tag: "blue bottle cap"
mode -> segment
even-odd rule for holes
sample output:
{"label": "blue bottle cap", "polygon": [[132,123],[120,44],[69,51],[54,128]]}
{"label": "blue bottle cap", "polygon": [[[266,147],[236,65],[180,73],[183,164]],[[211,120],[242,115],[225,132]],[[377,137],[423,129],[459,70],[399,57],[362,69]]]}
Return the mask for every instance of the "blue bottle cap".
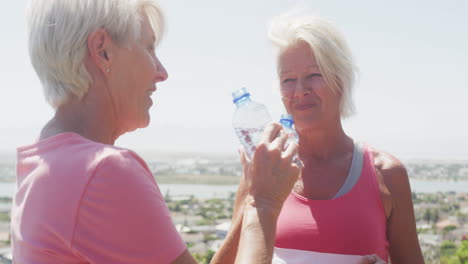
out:
{"label": "blue bottle cap", "polygon": [[282,114],[281,116],[280,123],[285,126],[289,128],[293,128],[292,127],[294,123],[292,115],[288,114]]}
{"label": "blue bottle cap", "polygon": [[242,99],[246,97],[250,97],[250,94],[245,87],[241,87],[243,88],[238,89],[232,93],[233,101],[235,103]]}

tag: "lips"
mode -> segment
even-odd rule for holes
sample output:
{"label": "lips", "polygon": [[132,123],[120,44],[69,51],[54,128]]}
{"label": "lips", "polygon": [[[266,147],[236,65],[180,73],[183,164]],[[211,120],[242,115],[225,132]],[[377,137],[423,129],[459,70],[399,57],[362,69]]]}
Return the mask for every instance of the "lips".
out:
{"label": "lips", "polygon": [[147,92],[150,97],[156,90],[156,88],[151,88],[153,89],[148,89]]}
{"label": "lips", "polygon": [[296,104],[293,108],[296,110],[301,111],[310,109],[316,106],[316,104],[311,103],[307,103],[305,104]]}
{"label": "lips", "polygon": [[153,101],[151,97],[152,95],[156,90],[156,88],[154,88],[146,90],[148,98],[147,96],[147,100],[149,101],[149,105],[151,106],[153,105]]}
{"label": "lips", "polygon": [[153,105],[153,101],[150,95],[149,97],[148,95],[147,99],[149,103],[150,107],[151,106]]}

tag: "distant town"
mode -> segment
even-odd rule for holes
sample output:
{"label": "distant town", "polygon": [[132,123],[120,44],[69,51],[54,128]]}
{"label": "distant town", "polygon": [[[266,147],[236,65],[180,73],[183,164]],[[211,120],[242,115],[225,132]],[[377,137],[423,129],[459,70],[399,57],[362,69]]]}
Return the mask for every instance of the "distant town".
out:
{"label": "distant town", "polygon": [[[219,184],[237,184],[242,172],[242,168],[238,156],[226,155],[188,154],[170,154],[166,155],[162,154],[152,155],[146,155],[150,158],[144,157],[150,169],[157,179],[165,183],[184,183],[179,180],[188,180],[185,183],[203,183],[208,184],[213,182]],[[468,159],[464,160],[424,160],[413,159],[409,160],[403,160],[408,172],[409,177],[414,180],[443,181],[468,181]],[[0,182],[15,182],[15,163],[11,158],[9,162],[0,162]],[[221,181],[216,182],[214,177],[223,177]],[[206,182],[202,181],[204,177]]]}
{"label": "distant town", "polygon": [[[436,190],[430,193],[413,193],[413,199],[420,243],[427,264],[440,263],[463,264],[468,263],[468,188],[464,191],[458,191],[440,192]],[[174,195],[167,191],[164,196],[172,215],[174,223],[190,250],[195,256],[199,263],[209,263],[215,251],[219,248],[229,229],[235,195],[233,191],[221,198],[215,197],[208,199],[201,199],[193,195]],[[242,170],[238,157],[225,155],[178,154],[145,157],[149,167],[159,184],[169,183],[176,184],[227,184],[234,185],[238,183]],[[411,180],[446,182],[468,182],[468,160],[408,160],[404,162]],[[12,196],[0,191],[0,263],[11,263],[10,237],[9,232],[10,212]],[[4,184],[15,182],[15,163],[2,161],[0,165],[0,181]]]}

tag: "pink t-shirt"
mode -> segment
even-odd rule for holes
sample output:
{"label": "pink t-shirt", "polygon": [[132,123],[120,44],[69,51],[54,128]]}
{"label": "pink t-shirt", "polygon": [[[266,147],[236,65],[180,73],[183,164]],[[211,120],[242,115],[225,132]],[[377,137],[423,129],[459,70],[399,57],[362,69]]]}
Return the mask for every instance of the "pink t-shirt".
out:
{"label": "pink t-shirt", "polygon": [[13,256],[15,263],[62,263],[171,263],[187,248],[173,225],[171,216],[152,174],[143,160],[132,151],[91,141],[73,133],[64,133],[41,141],[33,145],[18,148],[17,167],[17,189],[11,214],[12,220],[11,224]]}

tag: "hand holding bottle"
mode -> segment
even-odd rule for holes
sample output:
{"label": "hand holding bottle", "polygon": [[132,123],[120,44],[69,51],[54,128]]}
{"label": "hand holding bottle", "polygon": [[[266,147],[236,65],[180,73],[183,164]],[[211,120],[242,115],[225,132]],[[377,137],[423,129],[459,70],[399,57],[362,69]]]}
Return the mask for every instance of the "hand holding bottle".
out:
{"label": "hand holding bottle", "polygon": [[298,148],[297,144],[290,144],[285,148],[288,137],[286,133],[281,133],[282,129],[281,125],[277,123],[270,123],[265,128],[261,136],[260,142],[258,143],[253,157],[251,161],[245,156],[241,159],[243,163],[248,191],[246,202],[256,207],[271,210],[279,214],[279,213],[284,202],[290,193],[294,184],[298,178],[301,168],[295,163],[291,162],[294,156],[297,155]]}

